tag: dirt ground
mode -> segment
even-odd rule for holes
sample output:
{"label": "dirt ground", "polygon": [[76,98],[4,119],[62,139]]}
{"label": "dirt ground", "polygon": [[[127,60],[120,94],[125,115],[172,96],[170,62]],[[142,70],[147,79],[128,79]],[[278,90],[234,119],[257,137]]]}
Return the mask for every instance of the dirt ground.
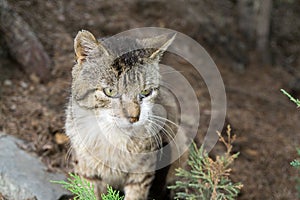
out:
{"label": "dirt ground", "polygon": [[[179,1],[168,3],[164,1],[145,1],[131,0],[119,1],[115,0],[109,1],[78,0],[70,1],[46,1],[30,0],[14,1],[9,1],[36,33],[53,61],[49,82],[45,84],[38,83],[35,77],[26,75],[14,61],[8,56],[2,53],[0,61],[0,130],[28,141],[28,145],[24,146],[26,150],[36,153],[46,163],[50,170],[60,170],[66,172],[72,170],[68,163],[68,145],[62,136],[64,132],[64,110],[70,91],[71,71],[74,57],[73,48],[73,39],[79,29],[87,29],[99,36],[109,36],[132,28],[150,26],[171,28],[191,36],[204,46],[214,59],[220,71],[225,84],[227,97],[227,119],[237,136],[237,140],[234,144],[234,151],[239,151],[240,155],[233,166],[232,179],[243,183],[244,187],[238,199],[242,200],[257,199],[297,199],[297,192],[295,188],[295,177],[298,172],[289,165],[290,161],[297,157],[296,148],[300,146],[300,114],[296,107],[280,92],[281,88],[289,89],[291,81],[296,79],[300,63],[299,58],[294,56],[299,53],[300,47],[299,43],[294,42],[299,34],[293,37],[287,34],[286,29],[278,34],[278,38],[271,39],[279,42],[274,46],[275,64],[271,66],[263,66],[254,59],[247,62],[244,67],[237,69],[237,62],[233,57],[247,55],[240,52],[228,53],[227,49],[232,37],[239,36],[235,27],[235,20],[234,1],[202,1],[198,4],[195,0],[185,4]],[[300,16],[289,13],[286,17],[282,17],[282,8],[276,8],[274,18],[290,24],[289,20],[298,19],[295,23],[296,27]],[[212,19],[215,24],[211,25],[218,31],[214,37],[224,37],[228,43],[219,43],[217,39],[211,41],[207,30],[210,26],[205,19]],[[198,95],[203,94],[201,105],[204,110],[209,108],[209,97],[204,85],[203,89],[200,84],[196,91]],[[191,72],[187,71],[188,75],[194,83],[198,81]],[[279,30],[279,24],[273,24],[274,29]],[[291,55],[295,57],[289,62],[285,62]],[[199,129],[205,131],[205,125]],[[232,45],[239,45],[233,41]],[[194,11],[200,9],[199,13]]]}

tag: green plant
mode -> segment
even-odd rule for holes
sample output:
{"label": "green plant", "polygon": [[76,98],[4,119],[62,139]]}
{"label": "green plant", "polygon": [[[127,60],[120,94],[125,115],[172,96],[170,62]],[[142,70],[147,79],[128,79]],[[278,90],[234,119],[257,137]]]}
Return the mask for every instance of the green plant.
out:
{"label": "green plant", "polygon": [[71,193],[75,195],[74,200],[96,200],[96,197],[94,193],[94,187],[92,184],[85,180],[80,178],[79,176],[75,174],[69,173],[70,178],[67,179],[67,181],[51,181],[52,183],[61,184],[63,188],[70,191]]}
{"label": "green plant", "polygon": [[232,143],[235,139],[235,135],[231,137],[231,130],[229,125],[227,128],[227,142],[219,132],[220,141],[224,144],[226,148],[226,152],[221,156],[217,156],[215,160],[209,157],[208,153],[204,149],[202,145],[199,150],[195,144],[192,145],[190,149],[190,156],[188,162],[188,164],[191,169],[187,170],[181,168],[177,169],[177,176],[182,180],[176,181],[175,185],[168,187],[176,191],[176,199],[181,199],[194,200],[199,199],[222,200],[231,200],[235,199],[243,186],[241,183],[232,183],[229,177],[231,170],[230,166],[237,157],[239,153],[231,154],[232,148]]}
{"label": "green plant", "polygon": [[107,186],[107,194],[102,194],[101,196],[102,200],[123,200],[124,198],[124,196],[120,196],[119,193],[119,191],[112,190],[114,189],[110,186]]}
{"label": "green plant", "polygon": [[[296,159],[294,159],[294,160],[290,162],[290,165],[297,169],[298,171],[298,177],[296,178],[297,184],[296,189],[297,187],[298,194],[298,198],[300,198],[300,180],[299,176],[300,170],[300,160]],[[283,89],[281,89],[281,92],[286,95],[286,96],[290,98],[289,99],[297,105],[297,107],[300,107],[300,100],[298,99],[296,99]],[[300,155],[300,149],[297,149],[297,153],[299,157]]]}
{"label": "green plant", "polygon": [[[94,192],[94,186],[86,180],[82,179],[77,175],[75,174],[69,173],[70,178],[67,179],[67,181],[50,181],[53,183],[60,184],[64,188],[68,190],[73,194],[75,195],[74,200],[97,200],[96,196]],[[124,197],[120,196],[118,191],[113,190],[113,188],[109,186],[107,186],[107,194],[102,194],[101,196],[102,200],[123,200]]]}
{"label": "green plant", "polygon": [[[291,162],[290,161],[290,165],[291,165],[296,168],[300,170],[300,161],[296,159],[294,160]],[[299,157],[300,155],[300,149],[297,149],[297,153]]]}
{"label": "green plant", "polygon": [[293,97],[287,92],[283,89],[279,90],[288,97],[290,97],[288,98],[298,106],[296,107],[300,107],[300,100],[298,99],[296,99]]}
{"label": "green plant", "polygon": [[[298,192],[298,198],[300,198],[300,180],[299,176],[300,172],[300,161],[298,159],[294,159],[291,163],[290,161],[290,165],[297,169],[298,171],[298,178],[297,176],[296,181],[297,183],[296,188]],[[299,157],[300,155],[300,149],[297,149],[297,153]]]}

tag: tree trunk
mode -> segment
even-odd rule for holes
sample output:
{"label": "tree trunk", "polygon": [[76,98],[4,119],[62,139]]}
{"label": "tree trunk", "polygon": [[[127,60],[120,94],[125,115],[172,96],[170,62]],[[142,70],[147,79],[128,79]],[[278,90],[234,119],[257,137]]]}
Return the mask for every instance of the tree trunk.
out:
{"label": "tree trunk", "polygon": [[0,34],[5,40],[11,55],[18,63],[20,63],[25,72],[29,74],[29,75],[34,74],[38,76],[40,80],[46,82],[49,78],[51,61],[48,55],[45,51],[42,45],[31,29],[29,25],[17,14],[7,2],[6,0],[0,0]]}
{"label": "tree trunk", "polygon": [[272,5],[272,0],[258,0],[259,2],[259,8],[257,16],[256,31],[256,49],[261,62],[264,64],[271,64],[271,55],[269,46],[271,17]]}
{"label": "tree trunk", "polygon": [[238,23],[239,29],[244,36],[245,36],[248,41],[246,41],[250,44],[252,44],[253,41],[255,41],[256,35],[256,28],[255,19],[256,15],[255,8],[255,0],[239,0],[237,3],[238,13],[239,17],[238,19]]}

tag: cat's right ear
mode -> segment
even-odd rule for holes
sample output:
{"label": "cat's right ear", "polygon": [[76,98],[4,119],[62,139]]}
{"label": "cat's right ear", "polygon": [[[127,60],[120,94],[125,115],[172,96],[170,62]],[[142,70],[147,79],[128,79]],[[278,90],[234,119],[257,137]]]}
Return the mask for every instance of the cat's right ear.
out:
{"label": "cat's right ear", "polygon": [[94,36],[93,34],[88,31],[85,30],[79,31],[75,38],[74,43],[74,47],[77,63],[81,63],[87,59],[85,58],[93,52],[98,52],[102,54],[108,55],[108,53],[104,46],[99,42],[97,40]]}

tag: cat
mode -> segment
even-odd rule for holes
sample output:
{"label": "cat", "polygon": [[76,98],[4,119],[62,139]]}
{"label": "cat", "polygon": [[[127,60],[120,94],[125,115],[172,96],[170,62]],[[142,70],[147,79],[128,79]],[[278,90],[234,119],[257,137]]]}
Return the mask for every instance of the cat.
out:
{"label": "cat", "polygon": [[[70,139],[73,152],[75,173],[94,184],[96,197],[101,200],[101,194],[106,192],[107,185],[124,192],[126,200],[166,199],[166,185],[174,180],[174,169],[185,164],[187,152],[170,166],[158,167],[160,162],[170,162],[174,152],[181,144],[175,144],[176,148],[167,148],[169,143],[174,139],[179,121],[178,110],[173,109],[176,102],[174,97],[162,89],[160,82],[159,63],[164,53],[172,43],[176,36],[175,34],[165,34],[148,38],[140,39],[125,37],[114,40],[97,40],[93,34],[88,31],[83,30],[78,32],[74,42],[75,57],[76,62],[72,70],[72,78],[71,95],[66,112],[66,133]],[[182,144],[187,142],[185,136],[180,135]],[[124,53],[128,45],[133,49]],[[155,105],[162,105],[164,109],[160,107]]]}

